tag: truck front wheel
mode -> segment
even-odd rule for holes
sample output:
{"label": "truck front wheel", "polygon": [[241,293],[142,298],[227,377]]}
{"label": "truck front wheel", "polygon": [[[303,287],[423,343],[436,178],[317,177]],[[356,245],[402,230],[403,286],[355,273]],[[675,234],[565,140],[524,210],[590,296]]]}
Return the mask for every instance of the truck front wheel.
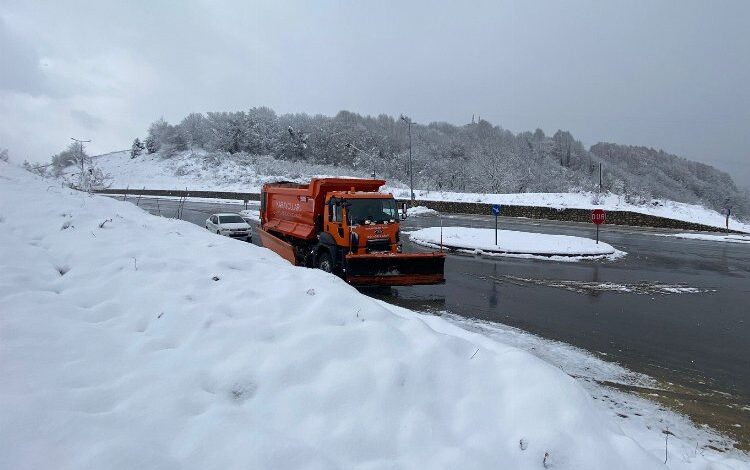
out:
{"label": "truck front wheel", "polygon": [[330,255],[327,251],[323,251],[318,255],[317,260],[317,267],[323,271],[330,273],[334,272],[333,271],[333,263]]}

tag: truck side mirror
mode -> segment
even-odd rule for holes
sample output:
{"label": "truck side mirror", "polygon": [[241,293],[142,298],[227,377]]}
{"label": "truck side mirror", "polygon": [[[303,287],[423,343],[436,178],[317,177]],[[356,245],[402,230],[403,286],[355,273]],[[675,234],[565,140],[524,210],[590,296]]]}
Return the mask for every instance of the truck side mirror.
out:
{"label": "truck side mirror", "polygon": [[407,217],[407,206],[405,202],[402,203],[401,212],[401,220],[405,220]]}

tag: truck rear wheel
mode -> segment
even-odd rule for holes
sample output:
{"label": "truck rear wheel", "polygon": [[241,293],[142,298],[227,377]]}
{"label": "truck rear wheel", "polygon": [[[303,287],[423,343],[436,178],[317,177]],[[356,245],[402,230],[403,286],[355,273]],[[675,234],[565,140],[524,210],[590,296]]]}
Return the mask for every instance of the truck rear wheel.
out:
{"label": "truck rear wheel", "polygon": [[321,270],[329,273],[333,273],[333,263],[330,255],[327,251],[323,251],[318,255],[317,260],[317,267]]}

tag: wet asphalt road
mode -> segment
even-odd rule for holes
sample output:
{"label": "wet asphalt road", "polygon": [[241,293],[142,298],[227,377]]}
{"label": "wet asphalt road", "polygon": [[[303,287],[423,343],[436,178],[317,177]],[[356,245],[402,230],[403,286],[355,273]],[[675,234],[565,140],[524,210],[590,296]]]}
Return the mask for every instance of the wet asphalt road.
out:
{"label": "wet asphalt road", "polygon": [[[401,297],[416,300],[431,296],[444,300],[446,310],[465,316],[504,323],[544,336],[608,355],[634,370],[678,380],[688,374],[690,381],[703,381],[724,391],[750,397],[750,245],[687,240],[658,236],[671,232],[608,226],[602,230],[600,239],[629,254],[618,261],[593,261],[574,263],[506,258],[482,258],[474,256],[451,256],[446,263],[446,285],[437,287],[418,287],[396,290]],[[594,237],[593,225],[505,219],[501,223],[502,228],[535,232]],[[492,217],[458,217],[444,217],[444,225],[495,227]],[[585,282],[643,286],[632,293],[585,289]],[[709,292],[668,294],[652,287],[657,283],[695,288]],[[581,281],[580,286],[570,282],[572,290],[549,286],[549,280]],[[435,226],[435,220],[411,219],[408,225]],[[530,280],[519,283],[517,277]]]}
{"label": "wet asphalt road", "polygon": [[[686,240],[663,236],[675,231],[608,226],[604,225],[600,239],[629,254],[617,261],[586,261],[577,263],[509,258],[485,258],[472,255],[450,255],[445,263],[446,281],[445,285],[402,287],[365,293],[405,307],[435,312],[448,311],[457,315],[502,323],[598,353],[635,371],[645,373],[665,381],[731,394],[738,410],[750,405],[750,244]],[[587,224],[522,219],[500,218],[500,228],[535,232],[594,237],[594,226]],[[182,218],[203,226],[208,215],[215,212],[238,211],[241,206],[215,203],[186,202]],[[444,226],[494,227],[494,218],[487,216],[443,216]],[[159,200],[142,198],[139,205],[154,213],[175,217],[177,201]],[[402,224],[403,232],[440,224],[438,217],[411,217]],[[658,288],[657,283],[696,288],[705,292],[668,294]],[[601,282],[635,287],[635,292],[624,293],[597,289]],[[568,281],[565,288],[551,285],[556,280]],[[421,249],[409,243],[407,252]],[[749,407],[741,412],[746,423]]]}

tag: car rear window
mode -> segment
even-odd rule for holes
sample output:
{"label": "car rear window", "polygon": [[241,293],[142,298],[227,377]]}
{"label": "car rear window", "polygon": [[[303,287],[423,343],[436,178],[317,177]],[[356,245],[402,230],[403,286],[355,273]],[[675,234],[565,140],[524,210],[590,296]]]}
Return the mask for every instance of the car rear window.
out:
{"label": "car rear window", "polygon": [[229,215],[227,216],[220,216],[220,223],[224,224],[225,223],[243,223],[245,222],[240,216],[236,215]]}

